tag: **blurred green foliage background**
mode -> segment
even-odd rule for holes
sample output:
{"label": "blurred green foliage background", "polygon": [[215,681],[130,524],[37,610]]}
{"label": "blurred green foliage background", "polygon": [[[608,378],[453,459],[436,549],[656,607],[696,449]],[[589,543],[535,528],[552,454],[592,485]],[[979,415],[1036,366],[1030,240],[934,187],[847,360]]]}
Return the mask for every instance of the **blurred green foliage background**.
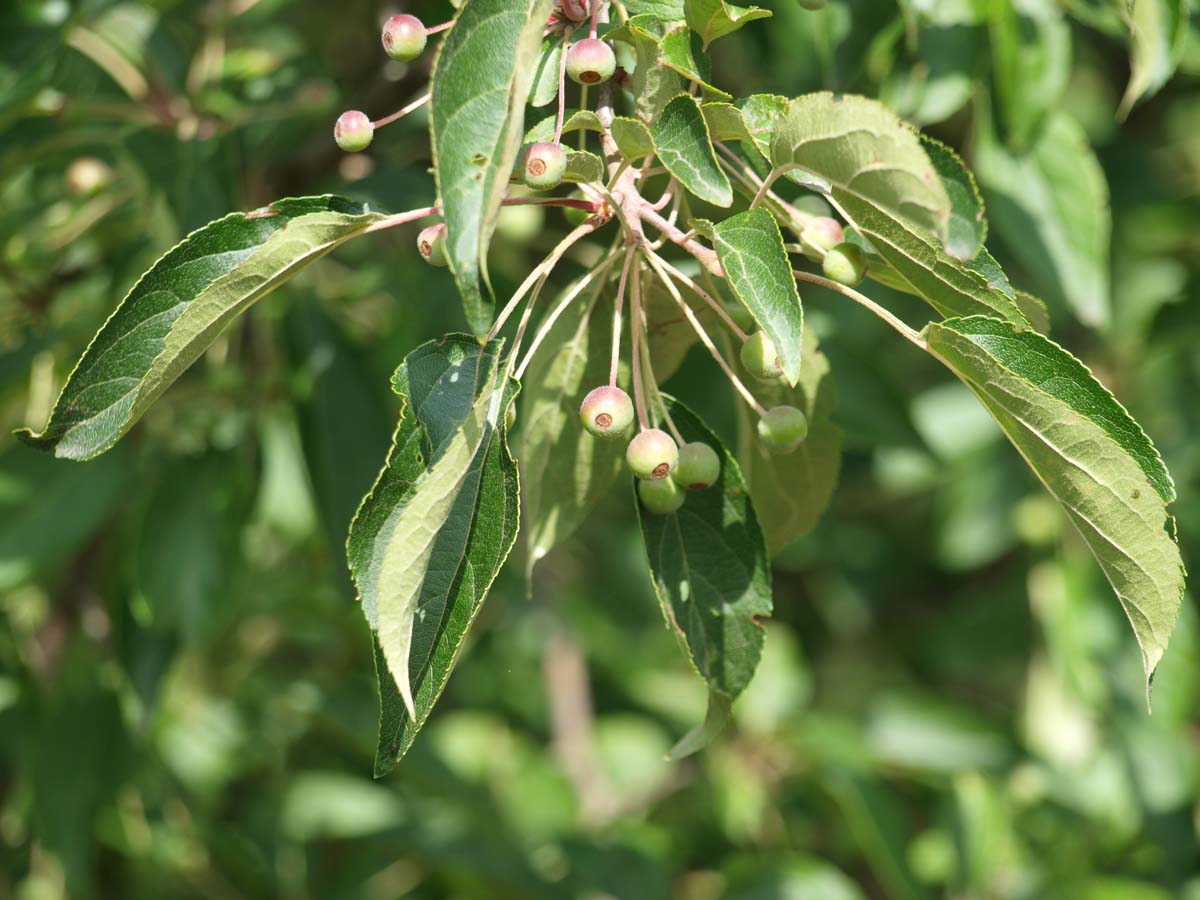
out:
{"label": "blurred green foliage background", "polygon": [[[629,497],[620,491],[538,569],[531,591],[511,564],[485,606],[446,695],[412,752],[388,779],[371,780],[377,708],[369,637],[343,564],[345,528],[383,459],[397,410],[387,377],[408,348],[464,324],[449,275],[424,267],[411,247],[415,228],[352,243],[246,315],[113,452],[85,465],[52,460],[0,437],[0,898],[564,898],[786,900],[1073,898],[1112,900],[1200,899],[1200,622],[1189,596],[1146,712],[1138,650],[1117,602],[1085,548],[967,392],[858,308],[812,290],[805,305],[833,365],[847,450],[835,503],[818,530],[783,553],[763,667],[736,709],[736,727],[708,752],[673,765],[662,754],[703,715],[704,691],[679,655],[651,593]],[[285,196],[333,190],[397,212],[433,201],[422,115],[383,131],[367,155],[340,155],[329,136],[337,112],[357,107],[378,118],[418,95],[431,55],[409,66],[386,61],[377,44],[385,8],[370,0],[306,3],[283,0],[9,0],[0,6],[0,427],[42,423],[71,363],[143,269],[187,232],[215,217]],[[1048,297],[1056,339],[1078,352],[1154,437],[1177,481],[1184,558],[1200,545],[1200,508],[1190,501],[1200,478],[1200,33],[1194,21],[1177,78],[1117,123],[1129,62],[1116,2],[1015,3],[1022,15],[1052,19],[1006,62],[996,50],[1008,2],[851,0],[817,14],[778,0],[775,19],[749,27],[714,49],[718,83],[736,93],[834,88],[879,96],[972,158],[974,108],[1011,102],[1013,77],[1041,64],[1064,74],[1053,104],[1079,122],[1103,167],[1112,199],[1111,309],[1105,321],[1080,322],[1004,234],[989,242],[1018,285]],[[505,213],[491,259],[501,295],[564,231],[561,215],[526,208]],[[711,406],[718,375],[695,351],[669,388]],[[421,1],[409,10],[434,24],[450,7]],[[876,292],[919,322],[916,300]]]}

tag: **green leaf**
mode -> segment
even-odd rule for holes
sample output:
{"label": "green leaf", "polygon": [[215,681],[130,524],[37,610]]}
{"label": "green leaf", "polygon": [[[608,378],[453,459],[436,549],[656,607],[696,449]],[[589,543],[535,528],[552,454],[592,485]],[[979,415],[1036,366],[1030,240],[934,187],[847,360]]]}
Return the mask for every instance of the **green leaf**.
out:
{"label": "green leaf", "polygon": [[704,53],[699,36],[684,24],[666,32],[661,42],[661,63],[677,72],[685,78],[699,85],[704,89],[706,97],[727,101],[733,99],[731,95],[711,84],[712,76],[710,63]]}
{"label": "green leaf", "polygon": [[1117,115],[1123,120],[1135,104],[1157,92],[1173,75],[1182,58],[1188,32],[1188,22],[1192,4],[1189,0],[1134,0],[1130,21],[1131,41],[1131,75]]}
{"label": "green leaf", "polygon": [[[592,110],[566,110],[562,133],[567,134],[583,130],[599,133],[604,130],[599,118]],[[523,138],[523,145],[552,140],[557,124],[557,113],[544,118],[526,132]]]}
{"label": "green leaf", "polygon": [[900,219],[911,221],[946,239],[951,204],[944,185],[915,132],[880,103],[860,96],[825,93],[807,94],[790,102],[785,114],[776,122],[769,156],[775,168],[785,170],[797,168]]}
{"label": "green leaf", "polygon": [[484,295],[479,281],[487,281],[486,255],[524,127],[524,112],[541,50],[542,33],[552,8],[552,0],[470,0],[461,10],[440,51],[433,74],[430,125],[436,181],[447,230],[447,256],[462,298],[470,327],[479,334],[487,330],[492,318],[492,300]]}
{"label": "green leaf", "polygon": [[788,384],[795,386],[800,376],[802,359],[803,311],[791,265],[776,221],[770,213],[760,207],[729,217],[716,225],[714,244],[727,280],[735,293],[752,315],[758,325],[771,338]]}
{"label": "green leaf", "polygon": [[670,101],[650,125],[650,132],[658,158],[667,169],[690,192],[697,197],[718,206],[727,207],[732,204],[733,194],[729,179],[718,163],[705,120],[698,102],[689,95],[681,94]]}
{"label": "green leaf", "polygon": [[673,420],[686,441],[704,441],[715,448],[723,461],[718,483],[705,490],[690,491],[681,509],[670,515],[649,515],[638,502],[640,522],[653,584],[669,627],[675,631],[697,671],[713,691],[734,699],[748,684],[761,656],[763,637],[761,618],[772,613],[771,576],[765,544],[738,465],[718,439],[693,413],[672,398],[664,397]]}
{"label": "green leaf", "polygon": [[1062,98],[1070,75],[1071,55],[1070,31],[1058,3],[1053,0],[1016,0],[1009,2],[991,4],[990,31],[994,74],[992,80],[998,96],[998,107],[1006,127],[1005,134],[1010,147],[1023,148],[1030,142],[1048,115],[1054,111]]}
{"label": "green leaf", "polygon": [[739,457],[756,513],[765,536],[769,552],[774,556],[790,543],[813,529],[828,507],[837,484],[841,458],[842,431],[831,421],[837,399],[828,361],[820,349],[811,327],[804,332],[803,365],[798,383],[794,388],[757,381],[739,368],[745,382],[759,401],[766,407],[788,404],[804,411],[809,421],[809,435],[796,450],[787,454],[769,453],[759,440],[749,411],[742,407],[743,422],[739,451]]}
{"label": "green leaf", "polygon": [[685,20],[690,28],[701,38],[705,51],[712,41],[738,30],[749,22],[772,16],[771,10],[752,7],[744,8],[728,3],[723,0],[684,0],[684,8]]}
{"label": "green leaf", "polygon": [[754,94],[744,99],[739,105],[743,120],[754,145],[766,159],[770,160],[772,143],[776,129],[786,116],[791,101],[787,98],[779,95],[763,94]]}
{"label": "green leaf", "polygon": [[636,60],[631,79],[638,118],[649,124],[654,122],[668,103],[684,89],[684,83],[680,74],[663,63],[661,46],[665,31],[662,21],[650,15],[638,15],[608,33],[610,39],[623,41],[633,47]]}
{"label": "green leaf", "polygon": [[408,749],[444,687],[462,639],[515,540],[518,526],[518,488],[516,467],[506,446],[502,422],[517,390],[500,361],[499,341],[482,348],[468,335],[453,335],[424,344],[408,355],[393,376],[393,387],[404,403],[388,460],[352,523],[346,552],[363,610],[375,636],[381,703],[380,741],[376,764],[377,775],[388,771]]}
{"label": "green leaf", "polygon": [[665,23],[684,20],[684,0],[632,0],[625,3],[626,8],[631,16],[647,15],[652,16]]}
{"label": "green leaf", "polygon": [[1119,597],[1139,642],[1148,686],[1173,629],[1180,606],[1185,574],[1167,505],[1176,498],[1173,485],[1156,449],[1130,415],[1076,358],[1034,331],[1015,331],[1011,325],[983,316],[929,324],[923,332],[931,351],[977,394],[1012,442],[1078,528]]}
{"label": "green leaf", "polygon": [[643,123],[639,120],[626,117],[614,117],[610,130],[611,134],[621,153],[628,159],[636,159],[654,153],[654,145],[649,131]]}
{"label": "green leaf", "polygon": [[753,138],[738,107],[728,103],[720,102],[708,102],[703,104],[701,108],[710,132],[714,141],[748,141],[753,142]]}
{"label": "green leaf", "polygon": [[545,38],[542,42],[539,57],[534,71],[533,80],[529,95],[529,105],[538,108],[553,102],[558,96],[562,61],[563,41],[561,37],[555,35]]}
{"label": "green leaf", "polygon": [[328,196],[282,200],[256,212],[231,214],[194,232],[155,263],[137,283],[90,344],[65,385],[45,429],[36,435],[25,429],[17,433],[28,443],[67,459],[87,460],[112,447],[181,373],[204,352],[229,322],[259,299],[344,241],[361,234],[384,216],[342,198]]}
{"label": "green leaf", "polygon": [[1108,188],[1104,173],[1080,126],[1065,113],[1054,113],[1046,121],[1038,137],[1026,153],[1014,154],[996,140],[983,115],[976,145],[975,169],[989,199],[990,217],[997,233],[1020,263],[1037,279],[1043,297],[1068,304],[1083,323],[1097,328],[1109,321],[1109,244],[1112,227]]}
{"label": "green leaf", "polygon": [[989,284],[987,277],[947,254],[933,237],[853,195],[834,189],[833,200],[859,232],[870,241],[873,250],[944,318],[978,314],[997,316],[1025,328],[1029,324],[1014,296],[1000,288]]}
{"label": "green leaf", "polygon": [[732,698],[723,693],[709,689],[708,702],[704,721],[684,735],[671,749],[666,756],[668,760],[677,761],[699,752],[711,744],[727,727],[732,717]]}
{"label": "green leaf", "polygon": [[521,413],[521,462],[527,471],[539,473],[525,485],[524,500],[528,548],[527,573],[557,545],[571,536],[600,498],[608,492],[623,467],[624,442],[596,439],[580,425],[579,406],[588,390],[608,382],[612,330],[605,326],[606,317],[593,314],[607,282],[607,273],[588,287],[555,323],[539,353],[534,358],[524,379],[525,389]]}
{"label": "green leaf", "polygon": [[987,225],[983,200],[974,177],[961,158],[953,149],[939,141],[921,134],[922,145],[942,180],[951,204],[948,237],[945,247],[948,254],[960,260],[968,260],[974,257],[982,248],[987,235]]}

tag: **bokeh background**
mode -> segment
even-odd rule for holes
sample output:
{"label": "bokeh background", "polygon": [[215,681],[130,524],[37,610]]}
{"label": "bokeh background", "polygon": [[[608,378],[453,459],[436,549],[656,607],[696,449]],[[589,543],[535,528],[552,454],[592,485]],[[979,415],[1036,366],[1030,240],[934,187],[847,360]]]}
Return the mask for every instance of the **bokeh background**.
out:
{"label": "bokeh background", "polygon": [[[519,547],[484,608],[445,696],[411,753],[389,778],[371,780],[377,706],[369,638],[343,563],[346,526],[384,457],[397,408],[387,377],[407,349],[464,323],[449,277],[419,262],[408,230],[353,242],[245,315],[114,451],[87,465],[56,461],[14,444],[11,428],[42,422],[74,359],[144,268],[195,226],[282,196],[337,191],[397,212],[433,201],[422,116],[384,130],[366,155],[339,154],[329,132],[342,108],[384,115],[421,91],[431,56],[405,67],[378,51],[378,2],[9,0],[0,5],[0,526],[0,898],[342,898],[790,900],[1079,898],[1094,900],[1200,899],[1200,622],[1188,596],[1147,713],[1136,641],[1090,555],[975,402],[939,368],[843,299],[806,292],[807,315],[832,362],[846,447],[839,490],[822,525],[781,555],[764,661],[728,735],[705,753],[673,765],[662,754],[702,716],[705,696],[664,626],[646,574],[629,495],[620,490],[524,583]],[[1041,22],[1007,76],[995,51],[1002,2],[837,0],[822,14],[779,0],[774,18],[724,40],[713,51],[718,82],[736,93],[840,88],[880,96],[971,158],[979,107],[1012,92],[1003,80],[1049,59],[1067,76],[1053,102],[1083,127],[1112,191],[1111,306],[1103,322],[1084,324],[1050,295],[1054,337],[1081,355],[1154,437],[1176,479],[1185,559],[1200,545],[1200,442],[1200,37],[1194,21],[1177,78],[1117,123],[1130,62],[1116,2],[1017,3],[1021,26]],[[562,216],[525,209],[506,213],[491,257],[502,294],[563,231]],[[709,363],[695,352],[669,386],[727,426],[733,415]],[[989,242],[1019,287],[1047,292],[1001,235]],[[916,323],[923,310],[914,301],[875,291]],[[450,7],[421,2],[410,9],[432,24]]]}

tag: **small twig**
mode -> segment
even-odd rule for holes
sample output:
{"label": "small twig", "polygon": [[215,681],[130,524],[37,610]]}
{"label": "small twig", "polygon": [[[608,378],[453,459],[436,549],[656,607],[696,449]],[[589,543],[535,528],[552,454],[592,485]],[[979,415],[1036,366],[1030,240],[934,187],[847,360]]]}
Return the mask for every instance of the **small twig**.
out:
{"label": "small twig", "polygon": [[670,277],[658,267],[657,257],[647,252],[646,258],[683,313],[702,343],[708,350],[735,388],[743,398],[760,416],[765,415],[766,411],[732,369],[722,356],[690,307],[683,299]]}
{"label": "small twig", "polygon": [[645,368],[646,384],[654,395],[655,404],[661,412],[670,432],[681,448],[686,442],[677,428],[662,397],[653,368],[649,345],[649,336],[647,332],[646,339],[642,344],[643,363]]}
{"label": "small twig", "polygon": [[456,20],[452,19],[425,29],[426,35],[432,35],[447,30],[453,26]]}
{"label": "small twig", "polygon": [[640,273],[641,269],[640,265],[634,267],[632,283],[632,307],[630,319],[631,337],[631,363],[635,405],[640,429],[644,430],[649,427],[642,380],[640,353],[641,333],[643,327],[640,288]]}
{"label": "small twig", "polygon": [[432,95],[430,91],[416,100],[399,110],[372,123],[373,129],[379,129],[409,114],[429,102]]}
{"label": "small twig", "polygon": [[639,218],[649,223],[662,234],[696,258],[708,270],[718,277],[724,277],[716,252],[710,248],[704,246],[675,226],[644,202],[638,209]]}
{"label": "small twig", "polygon": [[560,57],[560,68],[558,78],[558,103],[556,125],[554,136],[554,143],[560,143],[565,117],[565,87],[567,54],[569,43],[569,33],[564,31]]}
{"label": "small twig", "polygon": [[630,267],[634,254],[633,244],[627,246],[624,264],[620,276],[617,296],[615,301],[612,334],[612,344],[609,383],[610,387],[616,387],[618,376],[621,327],[625,288]]}
{"label": "small twig", "polygon": [[796,279],[821,286],[849,297],[868,309],[887,323],[907,340],[924,350],[928,351],[928,345],[918,333],[888,310],[856,290],[824,277],[801,271],[792,271]]}
{"label": "small twig", "polygon": [[574,228],[529,274],[503,309],[483,340],[484,346],[495,337],[522,298],[539,279],[547,275],[571,246],[583,237],[595,230],[595,226],[590,220]]}
{"label": "small twig", "polygon": [[747,340],[748,336],[732,319],[722,304],[703,289],[692,279],[657,254],[652,254],[660,266],[704,300],[708,304],[727,327],[743,342]]}

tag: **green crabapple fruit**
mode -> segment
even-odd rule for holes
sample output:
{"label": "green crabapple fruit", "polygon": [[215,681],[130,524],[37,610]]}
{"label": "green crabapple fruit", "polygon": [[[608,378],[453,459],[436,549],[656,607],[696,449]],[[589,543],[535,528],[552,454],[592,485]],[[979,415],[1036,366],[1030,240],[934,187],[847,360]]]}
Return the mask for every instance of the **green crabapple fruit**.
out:
{"label": "green crabapple fruit", "polygon": [[334,132],[335,141],[341,149],[350,152],[357,152],[366,149],[372,141],[374,128],[373,124],[366,114],[357,110],[351,110],[341,113],[336,122]]}
{"label": "green crabapple fruit", "polygon": [[720,474],[720,459],[715,450],[708,444],[701,442],[689,442],[680,447],[678,464],[672,475],[672,479],[677,482],[680,486],[695,490],[705,489],[715,483]]}
{"label": "green crabapple fruit", "polygon": [[655,480],[638,480],[637,485],[637,492],[642,504],[649,513],[660,515],[668,515],[677,511],[683,504],[686,498],[686,491],[671,478],[663,478]]}
{"label": "green crabapple fruit", "polygon": [[566,169],[566,152],[560,144],[553,142],[539,142],[531,145],[526,152],[523,163],[524,181],[527,186],[536,190],[550,190],[561,183]]}
{"label": "green crabapple fruit", "polygon": [[802,231],[802,240],[826,252],[831,250],[844,241],[844,230],[842,225],[833,218],[825,216],[818,216],[809,221]]}
{"label": "green crabapple fruit", "polygon": [[672,437],[662,430],[655,428],[641,431],[629,444],[626,450],[626,460],[630,468],[637,477],[650,480],[664,479],[673,472],[679,462],[679,452],[678,447]]}
{"label": "green crabapple fruit", "polygon": [[763,331],[757,331],[742,344],[740,355],[743,366],[756,378],[766,381],[776,380],[784,375],[776,350],[770,338]]}
{"label": "green crabapple fruit", "polygon": [[382,31],[382,43],[386,53],[392,59],[405,62],[415,59],[424,51],[427,41],[426,29],[420,19],[409,14],[393,15],[385,21]]}
{"label": "green crabapple fruit", "polygon": [[824,274],[832,280],[847,286],[855,286],[861,282],[865,274],[867,266],[866,256],[862,248],[857,245],[843,242],[828,251],[822,262]]}
{"label": "green crabapple fruit", "polygon": [[616,66],[615,53],[608,44],[601,40],[593,38],[588,38],[573,44],[567,52],[566,69],[568,76],[577,83],[584,85],[595,85],[606,81],[613,76]]}
{"label": "green crabapple fruit", "polygon": [[770,408],[758,422],[757,429],[760,439],[772,453],[786,454],[795,450],[807,438],[808,424],[806,416],[801,410],[789,405],[782,405]]}
{"label": "green crabapple fruit", "polygon": [[603,386],[594,389],[585,396],[579,411],[581,421],[586,430],[595,436],[608,438],[617,437],[627,431],[634,419],[634,407],[628,394],[616,386]]}
{"label": "green crabapple fruit", "polygon": [[442,223],[437,223],[424,228],[417,236],[417,246],[420,254],[425,261],[436,267],[445,267],[448,263],[445,251],[446,237],[446,225]]}

